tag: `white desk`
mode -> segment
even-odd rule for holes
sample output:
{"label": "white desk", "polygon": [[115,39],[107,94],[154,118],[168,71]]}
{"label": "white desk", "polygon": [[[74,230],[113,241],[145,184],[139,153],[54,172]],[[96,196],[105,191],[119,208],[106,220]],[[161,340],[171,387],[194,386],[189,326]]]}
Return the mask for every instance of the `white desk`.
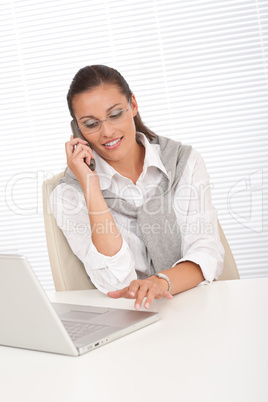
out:
{"label": "white desk", "polygon": [[[4,347],[0,347],[0,400],[4,402],[18,401],[37,402],[78,402],[82,401],[107,402],[179,401],[184,402],[268,402],[268,278],[258,279],[218,282],[208,286],[201,286],[176,296],[171,300],[158,300],[153,303],[153,309],[160,311],[160,321],[80,357],[71,357]],[[54,293],[50,295],[51,301],[108,306],[118,306],[124,308],[133,308],[133,300],[112,300],[94,290],[87,291]]]}

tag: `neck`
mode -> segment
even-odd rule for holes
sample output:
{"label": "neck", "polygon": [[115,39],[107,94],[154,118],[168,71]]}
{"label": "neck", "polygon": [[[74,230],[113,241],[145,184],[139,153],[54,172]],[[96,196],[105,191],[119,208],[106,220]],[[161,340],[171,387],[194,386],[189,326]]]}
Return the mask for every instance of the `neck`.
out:
{"label": "neck", "polygon": [[111,166],[119,173],[123,176],[129,178],[135,185],[139,177],[142,172],[143,168],[145,154],[145,150],[144,146],[138,143],[136,143],[135,147],[136,148],[131,151],[133,151],[133,155],[128,155],[123,161],[110,163]]}

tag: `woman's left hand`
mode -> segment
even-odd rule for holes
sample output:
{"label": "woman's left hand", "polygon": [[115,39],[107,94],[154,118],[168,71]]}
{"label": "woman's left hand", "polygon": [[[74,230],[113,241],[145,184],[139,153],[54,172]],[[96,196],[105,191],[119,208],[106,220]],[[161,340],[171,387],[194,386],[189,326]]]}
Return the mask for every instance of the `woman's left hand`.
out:
{"label": "woman's left hand", "polygon": [[[121,298],[136,299],[134,307],[138,310],[141,308],[144,299],[146,299],[144,303],[144,308],[149,308],[153,300],[153,299],[157,299],[164,298],[171,299],[172,295],[166,290],[166,288],[159,283],[159,279],[155,277],[151,277],[143,280],[135,280],[131,282],[129,286],[119,290],[108,292],[107,295],[112,298]],[[164,281],[161,278],[160,281]]]}

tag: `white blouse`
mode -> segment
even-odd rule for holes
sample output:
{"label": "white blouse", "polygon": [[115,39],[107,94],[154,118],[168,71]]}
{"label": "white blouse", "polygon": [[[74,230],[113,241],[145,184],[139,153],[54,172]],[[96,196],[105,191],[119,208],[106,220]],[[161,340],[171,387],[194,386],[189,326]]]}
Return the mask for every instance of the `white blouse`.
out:
{"label": "white blouse", "polygon": [[[64,183],[60,183],[51,194],[50,204],[58,225],[66,237],[73,251],[82,262],[93,284],[101,291],[105,293],[128,286],[132,280],[145,278],[149,275],[149,271],[144,243],[137,235],[133,229],[135,224],[132,219],[111,209],[112,214],[123,238],[123,243],[119,252],[113,256],[107,256],[98,252],[91,240],[91,230],[88,213],[83,193]],[[171,195],[171,201],[181,230],[181,259],[174,262],[173,266],[183,261],[192,261],[201,267],[205,279],[204,283],[208,283],[219,277],[223,268],[224,250],[220,240],[217,219],[217,213],[212,204],[209,179],[204,162],[199,153],[192,149],[181,178]],[[99,176],[101,190],[109,189],[116,194],[122,196],[138,207],[148,199],[154,196],[156,189],[161,180],[163,174],[168,174],[160,159],[160,146],[156,144],[151,144],[143,134],[139,134],[139,139],[145,147],[145,158],[142,172],[135,186],[130,179],[124,177],[117,172],[95,152],[96,170]]]}

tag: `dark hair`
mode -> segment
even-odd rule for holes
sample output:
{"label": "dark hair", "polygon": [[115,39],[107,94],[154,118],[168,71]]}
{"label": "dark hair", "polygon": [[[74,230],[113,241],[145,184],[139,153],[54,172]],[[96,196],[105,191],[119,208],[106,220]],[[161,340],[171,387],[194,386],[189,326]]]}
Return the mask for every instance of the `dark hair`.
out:
{"label": "dark hair", "polygon": [[[73,79],[68,92],[67,97],[67,101],[70,113],[73,118],[75,118],[72,106],[72,103],[75,96],[79,94],[97,87],[103,84],[111,84],[117,86],[121,93],[125,95],[127,99],[131,99],[132,92],[130,89],[128,84],[121,74],[116,70],[110,67],[103,65],[94,65],[90,66],[86,66],[78,71]],[[155,137],[155,133],[154,133],[143,123],[139,113],[139,111],[134,118],[134,120],[136,131],[142,132],[150,141]]]}

